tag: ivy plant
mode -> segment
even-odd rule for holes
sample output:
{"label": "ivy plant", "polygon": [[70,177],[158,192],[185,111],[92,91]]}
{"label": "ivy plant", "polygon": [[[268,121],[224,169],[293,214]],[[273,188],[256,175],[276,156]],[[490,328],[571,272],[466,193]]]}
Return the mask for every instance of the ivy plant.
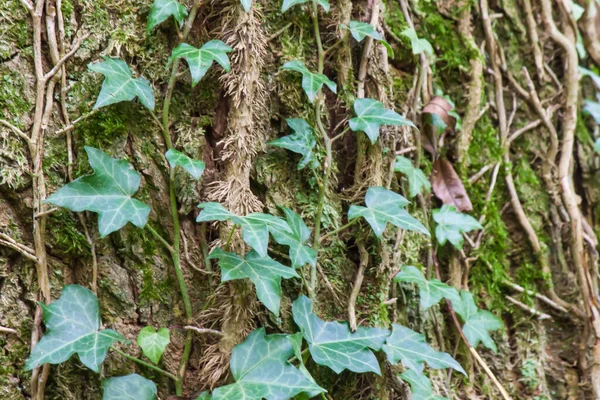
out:
{"label": "ivy plant", "polygon": [[386,108],[382,103],[376,100],[367,98],[359,98],[354,103],[354,110],[357,116],[349,120],[349,127],[354,131],[363,131],[369,138],[373,145],[379,137],[379,129],[381,125],[404,126],[408,126],[415,127],[412,122],[394,111]]}
{"label": "ivy plant", "polygon": [[432,384],[429,378],[424,375],[417,372],[411,369],[410,369],[399,375],[401,379],[409,384],[411,389],[411,400],[449,400],[445,397],[434,394]]}
{"label": "ivy plant", "polygon": [[501,320],[490,312],[478,309],[476,305],[472,294],[461,289],[460,295],[461,301],[455,304],[453,303],[455,311],[458,313],[464,322],[462,329],[465,336],[471,346],[476,347],[481,342],[486,347],[495,352],[497,351],[497,347],[490,335],[489,332],[503,328],[503,324]]}
{"label": "ivy plant", "polygon": [[170,149],[166,152],[165,156],[169,163],[172,169],[179,166],[189,173],[194,179],[199,180],[204,172],[205,167],[205,163],[202,161],[194,159],[190,157],[185,154],[174,149]]}
{"label": "ivy plant", "polygon": [[383,40],[380,34],[375,29],[371,24],[359,21],[351,20],[348,25],[343,24],[339,27],[349,30],[351,34],[356,41],[361,42],[366,37],[370,37],[376,40]]}
{"label": "ivy plant", "polygon": [[285,63],[282,67],[283,70],[294,71],[302,74],[302,87],[311,102],[314,102],[317,94],[324,84],[334,93],[337,93],[337,84],[329,79],[326,75],[319,73],[315,73],[311,71],[300,61],[295,60]]}
{"label": "ivy plant", "polygon": [[475,230],[483,228],[479,222],[474,218],[467,214],[462,213],[458,211],[455,206],[444,204],[441,209],[434,210],[432,214],[434,220],[437,224],[435,232],[436,238],[440,245],[444,245],[448,241],[457,248],[461,250],[463,242],[463,238],[462,234]]}
{"label": "ivy plant", "polygon": [[395,166],[394,168],[395,172],[399,172],[406,176],[409,184],[409,197],[412,198],[416,197],[420,193],[426,193],[430,191],[431,187],[429,180],[421,169],[414,166],[411,160],[402,156],[397,156],[395,162]]}
{"label": "ivy plant", "polygon": [[188,13],[184,6],[175,0],[155,0],[150,10],[147,23],[147,33],[149,33],[158,25],[165,21],[171,16],[175,19],[180,27],[183,26]]}
{"label": "ivy plant", "polygon": [[170,331],[166,328],[160,328],[157,332],[153,327],[147,326],[140,331],[137,338],[137,343],[142,350],[145,356],[149,358],[154,364],[158,364],[166,348],[170,342]]}
{"label": "ivy plant", "polygon": [[460,302],[460,297],[456,288],[450,286],[437,279],[427,280],[420,270],[413,266],[403,266],[400,272],[395,275],[394,281],[399,282],[411,283],[416,284],[419,289],[420,304],[423,309],[426,310],[436,304],[443,299],[447,299],[453,302],[453,304]]}
{"label": "ivy plant", "polygon": [[[282,13],[285,12],[293,6],[295,5],[302,4],[306,3],[313,0],[283,0],[281,11]],[[329,12],[330,8],[330,3],[326,0],[314,0],[319,5],[323,8],[325,12]]]}
{"label": "ivy plant", "polygon": [[318,163],[313,150],[316,145],[316,138],[312,127],[303,119],[293,118],[285,120],[294,133],[275,140],[270,142],[271,145],[280,147],[302,155],[302,157],[298,164],[298,169],[300,170],[308,166],[315,168]]}
{"label": "ivy plant", "polygon": [[139,375],[135,374],[125,375],[127,376],[109,378],[103,382],[103,395],[102,400],[124,400],[128,399],[143,400],[155,400],[157,395],[157,388],[154,382]]}
{"label": "ivy plant", "polygon": [[195,87],[200,81],[215,61],[228,73],[231,68],[227,53],[231,52],[232,48],[219,40],[211,40],[198,49],[186,43],[181,44],[174,49],[167,63],[171,64],[173,60],[181,58],[185,59],[189,67],[192,79],[192,86]]}

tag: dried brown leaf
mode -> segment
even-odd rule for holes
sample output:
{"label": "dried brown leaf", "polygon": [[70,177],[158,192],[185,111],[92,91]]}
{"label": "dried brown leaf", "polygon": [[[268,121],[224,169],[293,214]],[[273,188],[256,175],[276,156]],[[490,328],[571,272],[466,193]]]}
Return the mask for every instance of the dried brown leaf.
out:
{"label": "dried brown leaf", "polygon": [[432,154],[435,159],[437,152],[437,148],[438,134],[443,132],[448,126],[454,126],[454,119],[449,113],[453,107],[445,98],[438,96],[434,96],[430,101],[422,110],[422,122],[423,128],[421,131],[421,142],[424,149]]}
{"label": "dried brown leaf", "polygon": [[434,162],[432,171],[431,182],[433,191],[438,198],[445,204],[454,205],[460,211],[468,211],[472,210],[472,204],[462,182],[450,162],[444,158],[439,158]]}

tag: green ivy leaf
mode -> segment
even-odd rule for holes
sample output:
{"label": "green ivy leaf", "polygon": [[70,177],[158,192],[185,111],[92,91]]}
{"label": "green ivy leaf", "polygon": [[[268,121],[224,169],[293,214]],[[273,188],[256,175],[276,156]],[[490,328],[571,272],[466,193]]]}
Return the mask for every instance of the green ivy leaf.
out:
{"label": "green ivy leaf", "polygon": [[207,391],[205,391],[201,393],[200,394],[195,400],[212,400],[212,395]]}
{"label": "green ivy leaf", "polygon": [[418,373],[410,369],[400,375],[401,379],[409,384],[411,388],[411,400],[449,400],[445,397],[441,396],[434,393],[433,390],[432,384],[429,378],[422,374]]}
{"label": "green ivy leaf", "polygon": [[419,38],[415,30],[411,28],[407,29],[400,33],[406,37],[410,39],[413,54],[417,55],[425,52],[431,55],[435,54],[434,53],[432,45],[425,39]]}
{"label": "green ivy leaf", "polygon": [[[281,12],[283,13],[285,12],[294,5],[307,3],[309,1],[313,1],[311,0],[284,0],[282,6]],[[319,5],[326,11],[324,12],[329,12],[330,8],[330,3],[326,0],[316,0],[318,5]]]}
{"label": "green ivy leaf", "polygon": [[367,36],[372,38],[376,40],[383,40],[380,34],[375,29],[371,24],[359,21],[351,20],[348,25],[342,24],[339,26],[344,29],[348,29],[356,41],[360,42]]}
{"label": "green ivy leaf", "polygon": [[108,379],[103,382],[103,395],[102,400],[155,400],[157,395],[157,389],[155,383],[137,374],[130,374],[130,375]]}
{"label": "green ivy leaf", "polygon": [[99,216],[98,225],[100,234],[103,237],[125,226],[128,221],[140,228],[145,227],[150,210],[149,206],[132,197],[139,187],[141,177],[125,160],[117,161],[100,150],[90,147],[85,147],[90,165],[94,170],[94,174],[82,177],[62,187],[44,201],[76,212],[85,211],[97,212]]}
{"label": "green ivy leaf", "polygon": [[270,232],[276,242],[280,244],[289,246],[289,254],[293,268],[298,268],[306,264],[316,266],[317,254],[315,250],[303,244],[310,238],[310,231],[300,216],[289,208],[282,207],[286,217],[287,224],[289,229],[278,229],[279,226],[271,225]]}
{"label": "green ivy leaf", "polygon": [[453,304],[453,308],[461,317],[465,323],[462,329],[465,336],[471,346],[476,347],[481,342],[489,349],[495,352],[497,351],[497,346],[489,334],[490,331],[494,331],[500,329],[504,326],[501,320],[489,311],[479,310],[476,305],[472,294],[461,289],[460,295],[461,301]]}
{"label": "green ivy leaf", "polygon": [[600,154],[600,138],[596,139],[596,140],[594,144],[594,150],[595,152]]}
{"label": "green ivy leaf", "polygon": [[592,116],[596,123],[600,125],[600,102],[596,102],[588,100],[584,100],[584,106],[583,110],[585,114]]}
{"label": "green ivy leaf", "polygon": [[147,326],[142,329],[138,335],[137,339],[137,343],[143,351],[144,355],[150,359],[154,364],[158,364],[167,346],[170,342],[170,333],[168,328],[160,328],[157,332],[153,327]]}
{"label": "green ivy leaf", "polygon": [[431,185],[428,179],[420,168],[416,168],[413,164],[412,161],[405,157],[397,155],[395,163],[395,172],[401,172],[408,178],[409,184],[409,190],[410,198],[416,197],[419,193],[423,191],[427,193],[431,190]]}
{"label": "green ivy leaf", "polygon": [[173,50],[171,56],[169,57],[168,64],[172,63],[176,59],[183,58],[187,61],[190,71],[192,79],[192,87],[195,87],[204,76],[209,68],[210,68],[215,60],[226,72],[230,72],[230,63],[227,54],[233,50],[230,46],[219,40],[213,40],[206,43],[199,49],[196,48],[186,43],[182,43]]}
{"label": "green ivy leaf", "polygon": [[45,334],[34,348],[25,366],[25,370],[31,370],[45,363],[54,364],[59,364],[69,359],[73,354],[77,353],[82,363],[93,371],[98,372],[110,346],[116,341],[126,341],[122,335],[111,329],[100,330],[101,323],[98,298],[90,290],[78,285],[66,285],[63,290],[59,299],[49,305],[40,304],[43,310],[43,320],[47,330]]}
{"label": "green ivy leaf", "polygon": [[231,357],[230,366],[235,383],[215,389],[213,393],[213,400],[248,400],[277,399],[289,399],[303,392],[314,393],[318,394],[325,391],[286,360],[294,356],[294,350],[292,344],[287,335],[278,334],[266,335],[263,327],[251,333],[244,342],[234,347]]}
{"label": "green ivy leaf", "polygon": [[420,334],[400,325],[392,324],[392,334],[387,338],[385,343],[382,347],[388,359],[393,365],[401,361],[407,369],[411,369],[419,373],[423,372],[425,361],[433,369],[451,368],[466,375],[466,373],[457,361],[452,358],[449,354],[435,350],[426,343],[424,335]]}
{"label": "green ivy leaf", "polygon": [[287,124],[294,132],[294,133],[275,140],[270,142],[271,145],[280,147],[302,155],[303,156],[298,165],[298,170],[301,170],[311,163],[311,168],[316,167],[317,163],[312,150],[316,145],[316,139],[312,127],[303,119],[286,119]]}
{"label": "green ivy leaf", "polygon": [[600,76],[588,69],[582,67],[578,67],[579,71],[582,77],[587,77],[591,78],[595,85],[596,85],[597,89],[600,89]]}
{"label": "green ivy leaf", "polygon": [[169,16],[173,16],[181,28],[183,26],[188,13],[184,6],[175,0],[155,0],[150,10],[147,26],[147,33],[149,33],[152,29],[166,20]]}
{"label": "green ivy leaf", "polygon": [[361,206],[351,205],[348,214],[348,219],[351,220],[361,217],[365,218],[372,228],[377,237],[381,237],[385,229],[388,222],[400,228],[407,230],[420,232],[429,235],[428,231],[418,220],[411,216],[403,207],[410,203],[404,197],[383,187],[372,187],[367,190],[365,198],[366,207]]}
{"label": "green ivy leaf", "polygon": [[437,224],[435,232],[438,241],[440,245],[444,245],[448,241],[453,244],[456,248],[461,249],[463,242],[462,232],[466,233],[475,230],[483,228],[479,222],[474,218],[467,214],[464,214],[456,210],[455,206],[444,204],[441,209],[437,209],[432,211],[433,219]]}
{"label": "green ivy leaf", "polygon": [[373,372],[380,375],[381,373],[378,361],[371,350],[380,350],[385,339],[390,334],[387,329],[358,327],[356,332],[352,332],[347,324],[336,322],[325,322],[312,313],[312,302],[305,296],[301,296],[293,303],[292,310],[294,320],[301,330],[309,345],[309,350],[314,361],[318,364],[327,366],[339,374],[346,369],[357,373],[368,372]]}
{"label": "green ivy leaf", "polygon": [[291,343],[294,351],[294,355],[299,363],[298,369],[302,372],[305,377],[314,384],[315,388],[314,390],[304,392],[307,398],[312,398],[316,396],[321,393],[322,389],[318,385],[306,367],[304,361],[302,354],[302,348],[303,336],[301,332],[296,333],[291,335],[287,335],[287,337]]}
{"label": "green ivy leaf", "polygon": [[203,173],[205,168],[205,163],[202,161],[193,159],[185,154],[174,149],[170,149],[166,152],[165,156],[169,162],[171,168],[175,168],[176,166],[180,166],[188,172],[194,179],[199,180]]}
{"label": "green ivy leaf", "polygon": [[94,107],[96,109],[106,106],[124,101],[131,101],[137,96],[142,104],[150,110],[154,110],[155,104],[154,93],[149,81],[144,78],[133,78],[130,70],[128,66],[124,61],[117,58],[104,57],[105,61],[88,65],[89,70],[103,74],[105,78],[102,85],[100,93]]}
{"label": "green ivy leaf", "polygon": [[349,120],[349,127],[354,131],[363,131],[369,138],[374,145],[379,136],[379,129],[381,125],[406,126],[411,126],[416,128],[412,122],[394,111],[384,107],[383,103],[373,99],[365,98],[359,98],[354,103],[354,109],[357,116]]}
{"label": "green ivy leaf", "polygon": [[307,95],[311,103],[314,102],[316,95],[323,85],[325,83],[333,93],[337,93],[337,87],[336,83],[330,80],[326,75],[312,72],[301,62],[296,60],[285,63],[282,67],[283,70],[286,70],[298,72],[302,74],[302,87]]}
{"label": "green ivy leaf", "polygon": [[419,289],[420,303],[422,308],[425,310],[436,304],[443,298],[447,299],[453,302],[453,304],[460,302],[460,297],[458,292],[455,288],[444,283],[437,279],[427,280],[419,269],[413,266],[403,266],[400,272],[394,277],[394,281],[401,282],[413,283],[417,285]]}
{"label": "green ivy leaf", "polygon": [[255,251],[251,251],[243,258],[234,253],[225,252],[218,248],[209,255],[209,259],[218,259],[221,270],[221,282],[248,278],[255,284],[257,296],[262,303],[272,312],[277,316],[279,315],[281,295],[281,278],[288,279],[299,276],[294,269],[285,266],[267,256],[262,257]]}
{"label": "green ivy leaf", "polygon": [[252,2],[252,0],[241,0],[241,3],[245,11],[248,12],[251,10]]}

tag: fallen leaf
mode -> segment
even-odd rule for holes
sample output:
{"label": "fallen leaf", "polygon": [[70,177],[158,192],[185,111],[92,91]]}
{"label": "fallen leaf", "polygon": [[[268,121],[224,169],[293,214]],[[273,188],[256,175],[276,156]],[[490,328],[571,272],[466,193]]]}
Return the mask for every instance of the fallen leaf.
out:
{"label": "fallen leaf", "polygon": [[472,210],[472,204],[462,182],[450,162],[444,158],[438,158],[433,165],[431,180],[433,191],[438,198],[445,204],[453,205],[460,211],[468,211]]}
{"label": "fallen leaf", "polygon": [[438,135],[444,132],[448,126],[454,126],[454,118],[450,114],[453,107],[445,98],[438,96],[434,96],[430,101],[422,110],[422,122],[423,128],[421,131],[421,143],[423,148],[432,154],[435,158],[437,154],[437,147]]}

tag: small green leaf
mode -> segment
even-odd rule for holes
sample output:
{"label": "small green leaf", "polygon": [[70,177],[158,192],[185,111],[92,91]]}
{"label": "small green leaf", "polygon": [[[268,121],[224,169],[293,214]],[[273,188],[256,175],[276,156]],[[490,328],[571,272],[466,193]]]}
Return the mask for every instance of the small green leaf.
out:
{"label": "small green leaf", "polygon": [[202,161],[193,159],[185,154],[174,149],[169,149],[165,155],[170,164],[171,168],[175,168],[176,166],[180,166],[186,170],[194,179],[199,180],[203,173],[205,168],[205,163]]}
{"label": "small green leaf", "polygon": [[195,400],[212,400],[212,395],[207,391],[205,391],[201,393],[200,394]]}
{"label": "small green leaf", "polygon": [[289,246],[289,256],[291,260],[293,268],[298,268],[306,264],[316,266],[317,254],[315,250],[303,244],[310,238],[310,231],[300,216],[289,208],[282,207],[286,217],[287,224],[289,229],[279,229],[278,226],[272,225],[269,230],[275,241],[280,244]]}
{"label": "small green leaf", "polygon": [[380,350],[385,339],[390,334],[386,329],[358,327],[356,332],[351,332],[347,324],[336,322],[325,322],[312,313],[312,302],[305,296],[301,296],[293,303],[292,310],[294,320],[301,330],[309,345],[309,350],[314,361],[318,364],[327,366],[339,374],[346,369],[357,373],[368,372],[373,372],[380,375],[381,373],[378,361],[371,350]]}
{"label": "small green leaf", "polygon": [[394,281],[401,282],[413,283],[417,285],[419,289],[420,303],[422,308],[425,310],[438,303],[443,298],[447,299],[453,302],[453,304],[460,302],[460,297],[457,290],[455,288],[445,284],[437,279],[427,280],[419,269],[413,266],[403,266],[400,272],[394,277]]}
{"label": "small green leaf", "polygon": [[243,258],[234,253],[225,252],[217,247],[208,257],[212,259],[218,259],[221,270],[221,278],[222,282],[233,280],[249,278],[255,284],[257,296],[262,303],[272,312],[276,315],[279,316],[281,293],[281,278],[288,279],[299,276],[294,269],[285,266],[267,256],[262,258],[256,251],[251,251]]}
{"label": "small green leaf", "polygon": [[128,66],[124,61],[117,58],[104,57],[105,61],[88,65],[89,70],[103,74],[105,77],[100,93],[94,107],[96,109],[106,106],[124,101],[131,101],[137,96],[142,104],[150,110],[154,110],[155,104],[154,93],[149,81],[144,78],[134,79]]}
{"label": "small green leaf", "polygon": [[366,37],[368,36],[376,40],[382,41],[383,39],[379,33],[375,29],[371,24],[359,21],[351,20],[348,26],[343,24],[339,26],[344,29],[348,29],[356,41],[360,42]]}
{"label": "small green leaf", "polygon": [[404,197],[383,187],[372,187],[367,190],[365,198],[366,207],[361,206],[351,205],[348,214],[348,219],[351,220],[361,217],[365,218],[372,228],[377,237],[381,237],[385,229],[388,222],[400,228],[407,230],[420,232],[429,235],[428,230],[417,220],[408,213],[403,207],[410,203]]}
{"label": "small green leaf", "polygon": [[[313,1],[311,0],[284,0],[282,6],[281,12],[283,13],[285,12],[294,5],[307,3],[309,1]],[[316,0],[318,5],[319,5],[326,11],[324,12],[329,12],[330,8],[330,3],[326,0]]]}
{"label": "small green leaf", "polygon": [[241,0],[241,3],[245,11],[248,12],[251,10],[252,2],[252,0]]}
{"label": "small green leaf", "polygon": [[494,331],[500,329],[504,326],[500,319],[488,311],[480,310],[476,305],[472,294],[461,289],[460,295],[461,301],[453,304],[453,308],[461,317],[465,323],[463,326],[463,332],[470,345],[476,348],[480,341],[486,347],[495,352],[497,351],[497,346],[489,334],[490,331]]}
{"label": "small green leaf", "polygon": [[91,147],[85,147],[90,164],[94,170],[94,174],[82,177],[62,187],[44,201],[76,212],[87,211],[99,213],[98,227],[102,237],[122,228],[128,221],[140,228],[145,227],[150,210],[149,206],[132,197],[139,187],[141,176],[124,160],[118,161],[110,157],[106,153]]}
{"label": "small green leaf", "polygon": [[394,111],[384,107],[383,103],[373,99],[365,98],[359,98],[354,103],[354,109],[357,116],[349,120],[349,127],[354,131],[363,131],[369,138],[374,145],[379,136],[379,129],[381,125],[406,126],[411,126],[416,128],[412,122]]}
{"label": "small green leaf", "polygon": [[433,211],[433,219],[437,224],[435,232],[438,241],[440,245],[444,245],[448,241],[453,244],[456,248],[461,249],[463,242],[462,232],[466,233],[475,230],[483,228],[477,220],[469,215],[457,211],[456,207],[446,204],[444,204],[441,209],[437,209]]}
{"label": "small green leaf", "polygon": [[316,145],[316,139],[312,127],[303,119],[286,119],[287,124],[294,132],[294,133],[275,140],[270,142],[271,145],[280,147],[302,155],[303,156],[298,165],[298,169],[301,170],[310,164],[312,169],[317,165],[317,161],[315,158],[312,150]]}
{"label": "small green leaf", "polygon": [[409,384],[411,388],[411,400],[449,400],[445,397],[441,396],[434,393],[431,381],[424,375],[409,369],[400,375],[401,379]]}
{"label": "small green leaf", "polygon": [[168,17],[172,15],[178,23],[180,27],[182,27],[188,14],[188,13],[184,6],[175,0],[155,0],[151,8],[147,25],[147,31],[148,33],[155,27],[165,21]]}
{"label": "small green leaf", "polygon": [[401,361],[407,369],[411,369],[419,373],[423,372],[425,362],[433,369],[451,368],[466,375],[466,373],[457,361],[452,358],[449,354],[435,350],[426,343],[424,335],[420,334],[400,325],[392,324],[392,334],[387,338],[385,343],[382,347],[390,363],[395,364]]}
{"label": "small green leaf", "polygon": [[25,365],[25,370],[31,370],[45,363],[54,364],[59,364],[69,359],[73,354],[77,353],[82,363],[89,368],[96,372],[100,372],[100,365],[105,358],[108,350],[115,341],[126,341],[122,335],[111,329],[100,330],[101,323],[98,299],[93,292],[79,285],[66,285],[63,290],[59,299],[49,305],[41,305],[43,312],[43,320],[47,330],[45,334],[33,349],[30,356]]}
{"label": "small green leaf", "polygon": [[300,61],[291,61],[284,64],[281,69],[286,70],[302,73],[302,87],[307,95],[311,103],[314,102],[316,95],[323,85],[325,83],[333,93],[337,93],[337,87],[336,83],[330,80],[326,75],[312,72]]}
{"label": "small green leaf", "polygon": [[415,167],[410,159],[397,155],[395,163],[395,172],[401,172],[408,178],[410,198],[413,198],[423,191],[427,193],[431,190],[431,184],[421,169]]}
{"label": "small green leaf", "polygon": [[201,203],[197,206],[202,210],[198,216],[196,222],[218,221],[222,221],[231,220],[235,224],[240,225],[243,217],[239,217],[232,213],[220,204],[221,203],[214,202],[204,202],[206,203]]}
{"label": "small green leaf", "polygon": [[227,54],[233,50],[230,46],[219,40],[213,40],[206,43],[199,49],[185,43],[181,44],[174,49],[168,61],[168,64],[172,63],[174,59],[184,58],[188,64],[192,78],[192,87],[195,87],[204,76],[209,68],[211,67],[214,61],[221,65],[224,70],[230,72],[230,63]]}
{"label": "small green leaf", "polygon": [[411,28],[407,29],[400,33],[406,37],[410,39],[413,54],[417,55],[423,52],[433,55],[434,53],[432,45],[425,39],[419,38],[415,30]]}
{"label": "small green leaf", "polygon": [[108,379],[103,382],[103,395],[102,400],[155,400],[157,395],[157,389],[155,383],[137,374],[130,374],[130,375]]}
{"label": "small green leaf", "polygon": [[142,329],[138,335],[137,339],[137,343],[143,351],[144,355],[150,359],[154,364],[158,364],[167,346],[170,342],[170,333],[168,328],[160,328],[157,332],[153,327],[147,326]]}
{"label": "small green leaf", "polygon": [[588,100],[584,100],[584,108],[583,110],[585,114],[592,116],[596,123],[600,125],[600,103]]}
{"label": "small green leaf", "polygon": [[587,77],[591,78],[595,85],[596,85],[597,89],[600,89],[600,76],[588,69],[582,67],[578,67],[579,71],[582,77]]}

